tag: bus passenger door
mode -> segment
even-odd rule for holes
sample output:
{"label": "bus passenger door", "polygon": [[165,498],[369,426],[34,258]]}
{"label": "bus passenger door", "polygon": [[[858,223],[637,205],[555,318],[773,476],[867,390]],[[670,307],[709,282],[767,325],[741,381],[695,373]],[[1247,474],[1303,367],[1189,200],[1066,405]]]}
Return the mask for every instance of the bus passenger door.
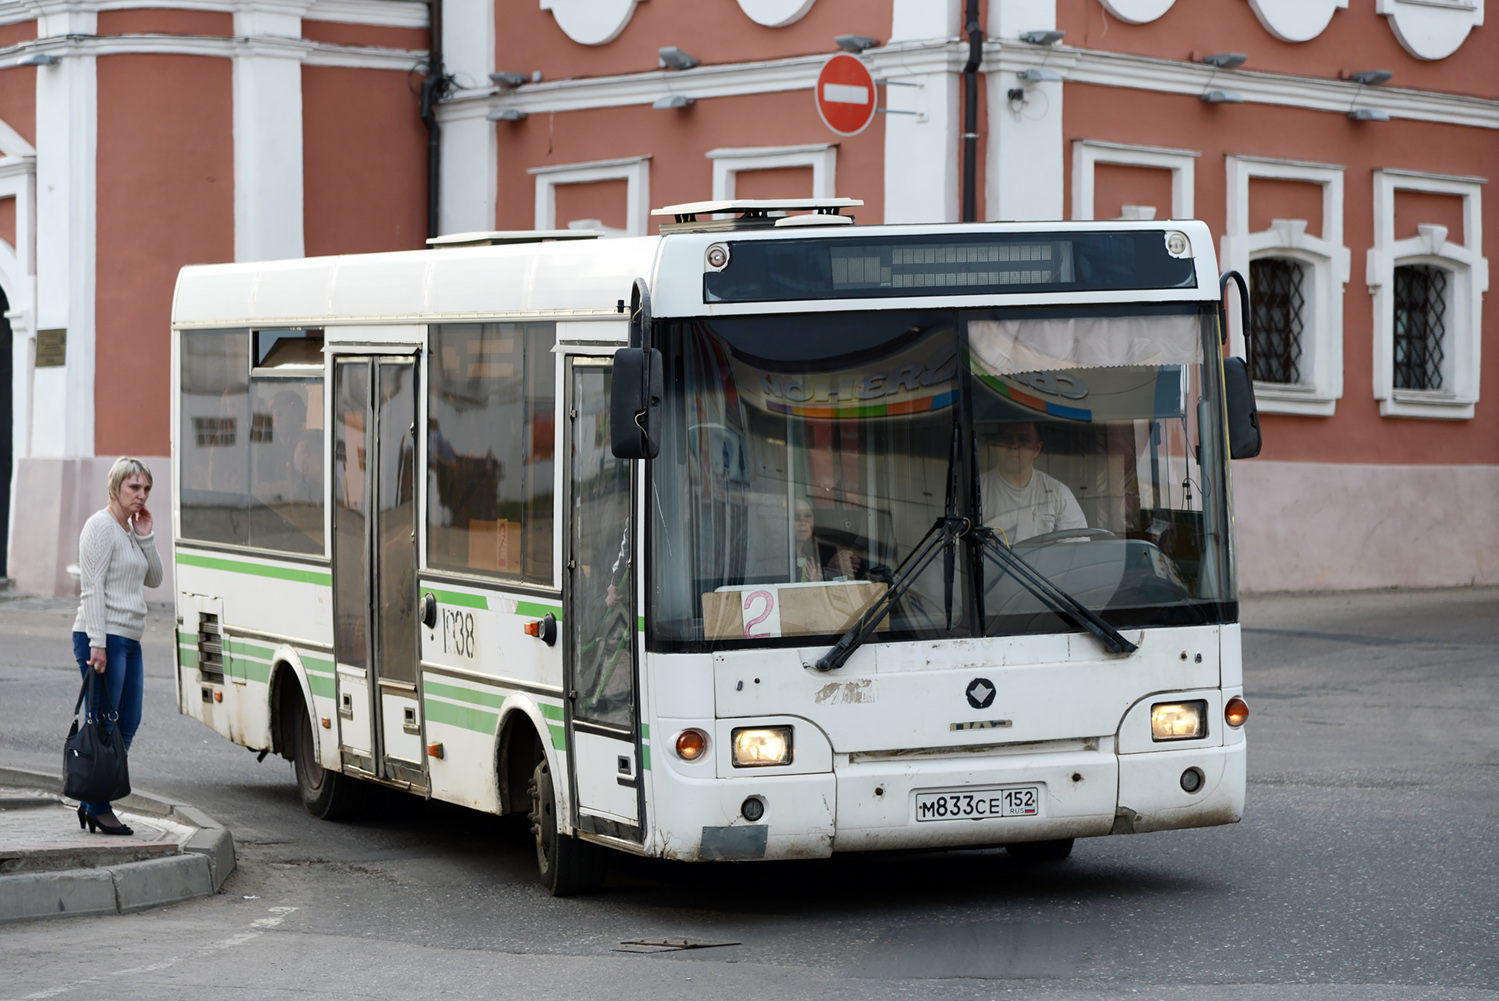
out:
{"label": "bus passenger door", "polygon": [[613,456],[609,424],[612,359],[579,357],[569,361],[567,397],[569,409],[567,601],[565,614],[568,705],[566,718],[575,826],[582,831],[642,841],[643,801],[637,687],[635,595],[638,569],[633,563],[632,498],[632,463]]}
{"label": "bus passenger door", "polygon": [[425,791],[426,785],[417,676],[416,585],[416,375],[414,359],[403,357],[338,358],[334,371],[334,503],[333,508],[335,644],[344,765]]}

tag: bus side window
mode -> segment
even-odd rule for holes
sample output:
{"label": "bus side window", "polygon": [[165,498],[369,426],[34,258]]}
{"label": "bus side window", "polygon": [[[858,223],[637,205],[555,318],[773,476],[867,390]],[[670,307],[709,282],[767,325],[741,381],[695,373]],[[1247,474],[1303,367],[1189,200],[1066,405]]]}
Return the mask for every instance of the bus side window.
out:
{"label": "bus side window", "polygon": [[553,488],[555,417],[554,345],[557,331],[552,323],[441,324],[432,328],[427,433],[428,563],[432,568],[499,575],[547,585],[552,584]]}

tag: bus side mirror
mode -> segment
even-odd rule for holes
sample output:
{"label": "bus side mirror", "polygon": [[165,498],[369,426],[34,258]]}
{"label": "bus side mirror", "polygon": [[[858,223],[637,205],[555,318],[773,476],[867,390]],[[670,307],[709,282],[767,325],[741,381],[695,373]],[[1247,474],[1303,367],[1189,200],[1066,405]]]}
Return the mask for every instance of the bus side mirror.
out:
{"label": "bus side mirror", "polygon": [[1230,458],[1234,459],[1253,458],[1261,452],[1262,437],[1253,387],[1246,360],[1235,357],[1227,357],[1223,362]]}
{"label": "bus side mirror", "polygon": [[611,408],[612,451],[615,457],[625,459],[651,459],[659,453],[663,383],[663,363],[661,351],[651,348],[628,347],[617,350],[614,357]]}

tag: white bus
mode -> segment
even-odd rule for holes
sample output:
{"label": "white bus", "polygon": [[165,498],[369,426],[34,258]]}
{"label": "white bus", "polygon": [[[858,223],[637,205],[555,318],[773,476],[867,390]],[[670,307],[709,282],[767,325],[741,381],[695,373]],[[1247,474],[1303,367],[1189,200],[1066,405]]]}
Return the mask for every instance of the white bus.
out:
{"label": "white bus", "polygon": [[422,251],[185,268],[173,310],[174,490],[180,709],[239,744],[291,758],[303,803],[320,818],[349,813],[372,784],[531,820],[543,884],[557,895],[597,888],[610,850],[678,860],[772,860],[871,850],[998,846],[1032,859],[1064,859],[1075,838],[1234,823],[1245,805],[1245,740],[1228,458],[1257,450],[1258,430],[1242,362],[1223,363],[1221,290],[1208,230],[1198,221],[856,226],[834,200],[675,205],[659,237],[583,240],[578,232],[469,234]]}

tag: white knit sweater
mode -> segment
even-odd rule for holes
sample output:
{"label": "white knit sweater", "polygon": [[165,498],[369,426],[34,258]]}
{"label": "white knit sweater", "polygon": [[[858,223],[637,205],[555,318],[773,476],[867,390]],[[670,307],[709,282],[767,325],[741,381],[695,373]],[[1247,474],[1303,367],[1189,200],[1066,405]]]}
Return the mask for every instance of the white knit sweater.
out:
{"label": "white knit sweater", "polygon": [[91,647],[105,648],[106,634],[139,640],[144,632],[146,610],[144,587],[159,587],[163,576],[162,564],[154,544],[154,534],[139,536],[121,526],[107,508],[97,512],[88,519],[80,534],[79,563],[81,570],[81,600],[73,631],[87,633]]}

